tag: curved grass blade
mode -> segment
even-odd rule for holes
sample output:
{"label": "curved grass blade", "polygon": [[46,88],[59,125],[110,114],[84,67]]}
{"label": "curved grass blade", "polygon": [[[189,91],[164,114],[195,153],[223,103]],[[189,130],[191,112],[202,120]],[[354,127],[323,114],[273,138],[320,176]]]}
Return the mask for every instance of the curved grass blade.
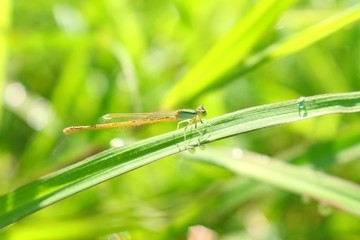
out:
{"label": "curved grass blade", "polygon": [[[245,59],[256,45],[270,29],[272,29],[278,20],[287,9],[294,4],[295,0],[286,0],[282,1],[270,0],[261,0],[257,5],[235,24],[234,28],[222,39],[214,45],[206,55],[201,59],[197,65],[193,68],[178,82],[165,99],[165,104],[164,109],[170,109],[176,106],[181,102],[187,102],[208,87],[216,83],[223,75]],[[198,84],[193,84],[195,82]]]}
{"label": "curved grass blade", "polygon": [[194,156],[188,156],[191,158],[202,161],[222,167],[234,172],[239,175],[248,177],[283,189],[290,192],[296,193],[308,198],[317,200],[320,204],[338,209],[360,216],[360,186],[348,181],[308,168],[300,166],[296,166],[258,154],[244,151],[240,149],[222,149],[218,151],[211,151],[202,152]]}
{"label": "curved grass blade", "polygon": [[[245,56],[242,52],[250,52],[250,48],[256,44],[260,39],[260,35],[252,36],[259,33],[251,31],[238,36],[237,41],[233,41],[233,45],[228,45],[232,48],[232,52],[226,51],[222,48],[222,56],[219,52],[215,57],[212,53],[221,50],[220,46],[228,44],[226,41],[219,41],[203,60],[188,73],[173,89],[168,95],[165,102],[168,109],[179,104],[179,102],[187,102],[209,89],[233,80],[260,66],[265,63],[285,57],[303,49],[320,40],[346,27],[360,19],[360,3],[354,6],[326,19],[319,23],[310,27],[283,41],[275,43],[264,50],[252,56],[245,60]],[[259,22],[266,21],[272,21],[269,19],[263,20],[263,16],[259,16]],[[224,59],[227,65],[223,67],[219,62]],[[241,27],[241,23],[233,29],[234,32],[239,31],[235,28]],[[259,28],[258,23],[254,24],[253,29]],[[244,44],[246,41],[255,41],[250,44]],[[233,57],[235,53],[238,54],[237,58]],[[193,82],[198,82],[195,87]],[[233,35],[230,31],[229,37]],[[198,79],[203,79],[199,83]],[[179,96],[179,92],[184,93]],[[280,17],[278,15],[271,17]],[[265,31],[265,28],[261,30]],[[190,89],[188,86],[192,86]],[[234,66],[239,65],[239,67]]]}
{"label": "curved grass blade", "polygon": [[246,60],[241,67],[233,69],[218,80],[219,82],[230,81],[268,62],[277,60],[290,55],[305,48],[318,41],[344,28],[360,19],[360,4],[359,4],[336,15],[328,18],[319,23],[308,28],[289,38],[274,44],[262,51]]}
{"label": "curved grass blade", "polygon": [[[124,147],[110,149],[48,175],[25,185],[0,197],[0,228],[7,226],[28,215],[76,193],[120,175],[165,157],[185,150],[184,144],[184,128],[169,133],[146,139]],[[198,130],[204,134],[199,141],[199,131],[188,131],[186,135],[188,144],[196,146],[258,129],[315,117],[328,114],[360,112],[360,92],[350,92],[352,93],[331,94],[308,97],[279,103],[260,106],[246,109],[227,114],[210,120],[205,124],[198,124]],[[301,110],[306,110],[307,115],[301,114]]]}

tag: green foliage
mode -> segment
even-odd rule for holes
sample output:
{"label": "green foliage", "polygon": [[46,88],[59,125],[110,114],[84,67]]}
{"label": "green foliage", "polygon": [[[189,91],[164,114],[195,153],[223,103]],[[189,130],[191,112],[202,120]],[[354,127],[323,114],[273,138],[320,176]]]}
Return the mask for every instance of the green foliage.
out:
{"label": "green foliage", "polygon": [[[202,225],[212,229],[221,239],[240,238],[267,239],[272,238],[295,239],[355,239],[358,234],[360,209],[359,121],[360,101],[359,91],[360,6],[345,0],[335,2],[286,0],[238,1],[155,1],[42,1],[38,3],[5,0],[0,3],[0,90],[2,94],[0,116],[0,226],[6,228],[0,231],[0,239],[105,239],[115,233],[137,239],[184,239],[191,226]],[[198,125],[202,136],[192,128],[186,129],[186,143],[183,128],[173,132],[177,124],[166,123],[120,132],[92,131],[63,136],[62,128],[72,125],[85,125],[95,123],[98,117],[109,112],[137,112],[167,109],[194,108],[201,104],[209,111],[206,123]],[[126,143],[122,148],[110,148],[110,141]],[[180,153],[192,146],[196,147],[196,154]],[[204,152],[197,147],[206,144]]]}

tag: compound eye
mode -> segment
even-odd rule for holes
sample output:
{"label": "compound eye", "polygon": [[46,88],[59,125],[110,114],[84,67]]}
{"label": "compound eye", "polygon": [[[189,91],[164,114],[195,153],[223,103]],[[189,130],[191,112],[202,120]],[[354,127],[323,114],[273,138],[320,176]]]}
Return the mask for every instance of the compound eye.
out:
{"label": "compound eye", "polygon": [[198,112],[202,114],[204,116],[206,116],[207,112],[207,111],[202,105],[198,107]]}

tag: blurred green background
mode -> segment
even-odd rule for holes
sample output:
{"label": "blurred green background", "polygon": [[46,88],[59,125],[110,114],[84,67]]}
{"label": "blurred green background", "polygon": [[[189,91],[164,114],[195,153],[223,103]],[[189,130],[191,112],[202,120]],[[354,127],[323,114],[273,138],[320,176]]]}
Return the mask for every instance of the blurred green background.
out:
{"label": "blurred green background", "polygon": [[[0,4],[0,144],[0,191],[1,195],[35,179],[108,148],[115,143],[127,144],[148,137],[174,130],[177,123],[166,123],[124,132],[94,131],[65,136],[61,131],[66,126],[94,124],[100,116],[110,112],[143,112],[184,108],[194,109],[202,103],[208,110],[208,118],[248,107],[294,99],[318,94],[355,91],[360,90],[360,24],[357,22],[296,53],[253,69],[238,77],[206,87],[191,98],[185,97],[187,92],[207,84],[201,76],[182,88],[178,86],[186,74],[205,58],[206,54],[226,36],[251,9],[269,1],[179,1],[104,0],[98,1],[46,1],[2,0]],[[11,227],[0,232],[0,239],[104,239],[112,233],[128,231],[133,239],[185,239],[190,226],[203,225],[215,231],[221,239],[356,239],[360,234],[360,220],[355,216],[334,209],[327,215],[320,203],[303,200],[307,198],[285,192],[262,183],[236,176],[223,169],[187,160],[185,156],[174,156],[162,160],[89,189],[25,218]],[[360,183],[360,133],[359,114],[327,116],[254,132],[211,144],[207,148],[238,147],[298,164],[308,165],[325,172],[356,183]],[[306,1],[289,1],[287,8],[274,23],[263,30],[259,41],[242,54],[245,59],[337,13],[351,8],[358,1],[344,0],[332,1],[310,0]],[[217,59],[219,66],[230,60],[230,57]],[[198,211],[205,203],[207,211]],[[249,34],[258,31],[256,27],[249,30]]]}

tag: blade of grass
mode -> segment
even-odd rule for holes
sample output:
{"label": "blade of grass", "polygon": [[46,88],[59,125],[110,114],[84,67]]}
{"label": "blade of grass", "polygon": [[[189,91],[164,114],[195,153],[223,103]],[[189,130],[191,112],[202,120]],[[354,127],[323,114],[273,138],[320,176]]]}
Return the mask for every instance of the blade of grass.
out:
{"label": "blade of grass", "polygon": [[[245,59],[254,47],[273,26],[287,8],[288,9],[296,0],[275,1],[277,0],[262,0],[245,16],[236,23],[234,28],[209,51],[194,68],[189,71],[177,84],[171,91],[166,98],[164,102],[165,104],[164,109],[170,109],[176,107],[181,102],[188,101],[208,86],[212,85],[222,76],[237,64]],[[182,93],[180,98],[179,96],[180,91]],[[195,82],[198,84],[193,84]]]}
{"label": "blade of grass", "polygon": [[277,60],[290,55],[305,48],[318,41],[354,23],[360,19],[360,4],[358,4],[337,14],[326,19],[319,23],[308,28],[289,38],[277,43],[275,43],[264,50],[253,56],[244,62],[241,67],[233,69],[233,70],[226,74],[220,79],[218,79],[219,82],[230,81],[268,62]]}
{"label": "blade of grass", "polygon": [[234,149],[223,149],[219,151],[213,151],[211,150],[200,153],[195,156],[188,157],[223,167],[240,175],[261,181],[281,188],[285,190],[318,200],[322,204],[340,209],[356,215],[360,215],[360,186],[350,182],[307,168],[299,166],[294,166],[290,164],[273,159],[266,156],[248,152],[238,149],[235,152]]}
{"label": "blade of grass", "polygon": [[[180,129],[172,132],[140,141],[134,144],[118,148],[113,148],[98,154],[25,185],[0,197],[0,229],[28,215],[78,192],[125,173],[165,157],[185,150],[184,145],[184,130]],[[205,134],[199,140],[199,132],[190,130],[186,131],[187,144],[196,146],[250,131],[263,128],[328,114],[360,112],[360,92],[321,95],[304,98],[300,101],[295,100],[255,107],[234,112],[210,120],[205,124],[199,124],[197,129]],[[307,109],[307,117],[302,113]]]}
{"label": "blade of grass", "polygon": [[[191,197],[192,201],[188,201],[181,206],[180,212],[174,220],[174,225],[181,229],[185,228],[189,222],[195,222],[210,218],[217,222],[227,221],[228,216],[239,208],[243,204],[256,198],[260,195],[268,193],[271,187],[269,187],[257,182],[238,177],[233,179],[222,182],[220,182],[211,188],[195,193],[197,194],[192,193]],[[198,159],[196,155],[189,157],[195,159],[195,161],[202,160],[202,154]]]}
{"label": "blade of grass", "polygon": [[[66,116],[74,101],[79,90],[84,84],[85,77],[89,58],[89,54],[90,44],[87,39],[82,39],[75,44],[67,61],[67,63],[64,67],[61,77],[54,90],[54,93],[52,97],[52,102],[54,108],[60,116]],[[20,165],[18,171],[21,171],[21,176],[28,176],[32,174],[31,170],[34,165],[38,164],[38,161],[27,161],[32,159],[43,158],[49,156],[57,140],[58,136],[57,132],[54,132],[54,128],[49,127],[40,132],[38,132],[33,136],[24,153],[21,160],[23,164]],[[57,126],[59,131],[60,127],[59,124]]]}
{"label": "blade of grass", "polygon": [[[167,108],[172,108],[182,102],[188,102],[202,93],[210,89],[231,81],[262,65],[262,64],[282,58],[301,50],[322,39],[346,27],[360,19],[360,3],[335,15],[326,19],[318,24],[314,25],[283,41],[275,43],[264,50],[243,61],[245,56],[242,52],[248,52],[260,39],[253,36],[251,31],[239,36],[236,43],[241,46],[251,38],[252,44],[245,44],[246,48],[236,47],[235,44],[229,46],[234,50],[230,53],[224,49],[217,46],[229,44],[225,41],[219,41],[203,60],[188,73],[173,89],[168,95],[165,102]],[[219,65],[225,58],[227,63],[229,57],[238,54],[238,59],[230,57],[233,61],[229,62],[226,68]],[[218,54],[213,56],[212,52],[220,51],[223,50],[222,55]],[[260,26],[256,23],[252,28],[257,28]],[[255,32],[256,35],[261,37],[260,33]],[[261,15],[260,23],[264,20]],[[196,80],[202,79],[201,84]],[[194,86],[193,82],[199,83]],[[234,28],[235,33],[238,28]],[[240,64],[240,68],[235,66]],[[179,92],[182,93],[179,98]],[[242,26],[240,21],[239,26]],[[232,36],[232,31],[229,35]]]}

